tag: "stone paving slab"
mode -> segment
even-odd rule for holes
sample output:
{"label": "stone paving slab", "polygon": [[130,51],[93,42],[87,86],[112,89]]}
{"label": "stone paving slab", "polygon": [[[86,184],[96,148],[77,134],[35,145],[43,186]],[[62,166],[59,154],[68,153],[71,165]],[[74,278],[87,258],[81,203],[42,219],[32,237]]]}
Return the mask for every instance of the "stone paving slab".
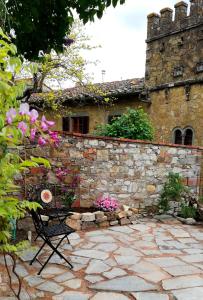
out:
{"label": "stone paving slab", "polygon": [[169,297],[170,296],[159,293],[144,292],[140,292],[138,293],[132,293],[132,294],[135,298],[137,300],[169,300]]}
{"label": "stone paving slab", "polygon": [[191,288],[178,290],[172,291],[172,293],[175,297],[175,300],[199,300],[203,299],[203,287],[194,287],[196,288]]}
{"label": "stone paving slab", "polygon": [[182,266],[176,266],[164,268],[164,270],[173,276],[177,276],[186,275],[202,273],[202,270],[198,268],[191,265],[184,265]]}
{"label": "stone paving slab", "polygon": [[115,251],[118,247],[119,246],[115,243],[105,243],[107,242],[99,244],[93,248],[96,250],[99,250],[107,252]]}
{"label": "stone paving slab", "polygon": [[61,283],[67,280],[75,278],[75,275],[73,273],[69,272],[64,272],[66,273],[62,273],[62,274],[55,277],[54,280],[59,283]]}
{"label": "stone paving slab", "polygon": [[92,260],[88,266],[85,271],[86,274],[95,274],[102,273],[109,270],[111,267],[103,262],[103,261],[96,260]]}
{"label": "stone paving slab", "polygon": [[73,251],[73,255],[77,256],[81,256],[89,258],[93,258],[103,260],[107,259],[110,256],[105,252],[104,252],[97,250],[79,250],[74,252]]}
{"label": "stone paving slab", "polygon": [[156,290],[156,286],[152,284],[147,283],[146,281],[136,276],[126,276],[122,277],[105,281],[91,285],[90,286],[91,289],[100,290],[113,291],[128,292],[139,291]]}
{"label": "stone paving slab", "polygon": [[85,280],[89,281],[90,283],[94,283],[104,280],[104,278],[99,275],[87,275],[86,277],[85,275]]}
{"label": "stone paving slab", "polygon": [[141,277],[146,280],[154,283],[157,283],[164,279],[166,279],[170,277],[166,272],[160,271],[154,271],[156,272],[144,273],[140,273],[136,274],[140,277]]}
{"label": "stone paving slab", "polygon": [[124,295],[116,293],[112,293],[102,292],[101,293],[97,293],[93,298],[90,299],[93,300],[106,300],[104,299],[108,300],[106,299],[117,300],[128,300],[129,298]]}
{"label": "stone paving slab", "polygon": [[115,268],[111,269],[111,271],[105,272],[103,274],[104,276],[110,279],[117,277],[126,275],[127,274],[123,269],[119,268]]}
{"label": "stone paving slab", "polygon": [[54,282],[51,281],[47,281],[43,283],[38,286],[37,289],[38,289],[42,291],[49,292],[57,294],[61,293],[64,289],[62,286]]}
{"label": "stone paving slab", "polygon": [[182,261],[174,257],[160,257],[158,258],[146,258],[147,261],[157,265],[161,267],[162,267],[179,266],[184,265],[186,264]]}
{"label": "stone paving slab", "polygon": [[182,276],[170,279],[163,280],[163,284],[162,282],[163,288],[164,290],[168,290],[181,289],[185,288],[202,286],[203,288],[203,278],[197,275],[191,275],[189,276]]}
{"label": "stone paving slab", "polygon": [[51,299],[56,300],[86,300],[90,299],[90,295],[85,293],[79,292],[69,291],[65,291],[65,292],[57,296],[55,296]]}
{"label": "stone paving slab", "polygon": [[[28,262],[34,256],[32,251],[17,261],[17,271],[24,280],[23,291],[23,300],[29,299],[60,300],[109,300],[124,300],[128,299],[145,300],[203,300],[203,228],[199,226],[188,226],[180,224],[175,224],[171,219],[169,225],[165,219],[164,223],[152,222],[148,218],[133,225],[123,226],[118,226],[106,229],[74,233],[71,237],[71,247],[65,239],[59,251],[72,262],[74,268],[70,269],[67,264],[56,255],[52,257],[52,262],[45,267],[40,276],[36,275],[41,266],[35,261],[31,267]],[[0,300],[12,298],[12,293],[7,292],[7,278],[1,254],[0,257]],[[48,246],[40,257],[40,261],[45,261],[51,250]],[[42,241],[37,239],[37,248]],[[9,265],[13,262],[9,261]]]}
{"label": "stone paving slab", "polygon": [[189,255],[181,257],[181,259],[188,263],[190,263],[203,262],[203,254],[197,254],[193,255]]}
{"label": "stone paving slab", "polygon": [[101,235],[92,237],[89,238],[90,242],[99,243],[111,243],[115,242],[115,239],[113,237],[109,236],[106,236]]}
{"label": "stone paving slab", "polygon": [[66,286],[71,289],[79,289],[81,287],[82,281],[79,279],[73,279],[63,282],[63,285]]}
{"label": "stone paving slab", "polygon": [[44,280],[39,277],[34,275],[31,275],[24,278],[24,279],[28,284],[29,286],[33,287],[40,284],[44,282],[46,280]]}
{"label": "stone paving slab", "polygon": [[119,255],[115,255],[115,260],[116,260],[118,265],[133,265],[137,263],[140,259],[140,257],[133,256]]}

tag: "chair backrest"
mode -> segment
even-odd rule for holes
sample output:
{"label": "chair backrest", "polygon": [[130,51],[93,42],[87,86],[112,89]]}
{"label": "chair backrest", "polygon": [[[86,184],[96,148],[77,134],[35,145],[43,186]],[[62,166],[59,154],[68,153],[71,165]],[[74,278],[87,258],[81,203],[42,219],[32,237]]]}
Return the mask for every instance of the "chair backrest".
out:
{"label": "chair backrest", "polygon": [[37,233],[41,233],[43,230],[44,225],[42,219],[41,221],[41,217],[38,211],[34,211],[32,208],[31,213],[32,217],[35,228]]}

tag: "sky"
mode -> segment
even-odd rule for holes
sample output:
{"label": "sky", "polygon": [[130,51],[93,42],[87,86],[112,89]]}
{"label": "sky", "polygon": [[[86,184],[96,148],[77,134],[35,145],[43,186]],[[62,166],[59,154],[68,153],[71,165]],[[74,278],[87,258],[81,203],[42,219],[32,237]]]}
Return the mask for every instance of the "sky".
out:
{"label": "sky", "polygon": [[[175,3],[180,2],[177,0],[126,0],[125,5],[119,5],[115,8],[111,7],[106,10],[101,20],[96,19],[94,23],[90,23],[85,26],[85,31],[91,38],[91,45],[100,45],[101,48],[91,50],[85,56],[87,60],[95,61],[97,60],[101,61],[96,66],[90,65],[86,70],[94,77],[93,82],[102,82],[102,80],[106,82],[133,78],[144,77],[145,67],[145,58],[146,46],[145,41],[147,34],[147,15],[153,12],[159,13],[162,8],[167,7],[173,8]],[[105,74],[102,79],[102,70],[105,70]],[[189,0],[184,1],[189,3]]]}

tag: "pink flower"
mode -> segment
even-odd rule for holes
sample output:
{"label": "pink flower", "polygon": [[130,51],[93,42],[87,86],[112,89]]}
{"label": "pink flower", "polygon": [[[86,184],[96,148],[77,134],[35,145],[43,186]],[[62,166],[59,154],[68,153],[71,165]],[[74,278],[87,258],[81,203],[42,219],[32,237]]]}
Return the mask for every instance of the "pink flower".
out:
{"label": "pink flower", "polygon": [[13,108],[11,108],[6,114],[6,120],[8,124],[11,124],[12,123],[14,118],[16,117],[17,113],[15,109]]}
{"label": "pink flower", "polygon": [[33,141],[34,141],[36,133],[37,128],[36,130],[36,128],[31,128],[30,133],[30,140]]}
{"label": "pink flower", "polygon": [[53,126],[55,123],[54,121],[50,121],[46,120],[46,117],[44,116],[42,116],[41,123],[41,127],[43,131],[47,131],[49,127]]}
{"label": "pink flower", "polygon": [[102,195],[104,196],[99,196],[95,202],[96,203],[94,203],[96,207],[102,209],[100,210],[109,211],[115,211],[118,207],[118,201],[114,198],[109,195]]}
{"label": "pink flower", "polygon": [[28,127],[26,123],[22,121],[20,123],[19,121],[18,128],[19,130],[20,128],[20,130],[24,136]]}
{"label": "pink flower", "polygon": [[29,115],[29,104],[25,103],[22,103],[20,106],[19,111],[20,115]]}
{"label": "pink flower", "polygon": [[37,119],[39,115],[37,111],[38,110],[33,109],[31,110],[29,116],[30,114],[30,120],[32,124],[35,123],[35,122]]}
{"label": "pink flower", "polygon": [[49,134],[52,142],[53,142],[57,147],[60,141],[57,133],[58,132],[55,132],[49,131]]}
{"label": "pink flower", "polygon": [[44,138],[40,136],[38,140],[38,144],[41,146],[44,146],[47,142]]}

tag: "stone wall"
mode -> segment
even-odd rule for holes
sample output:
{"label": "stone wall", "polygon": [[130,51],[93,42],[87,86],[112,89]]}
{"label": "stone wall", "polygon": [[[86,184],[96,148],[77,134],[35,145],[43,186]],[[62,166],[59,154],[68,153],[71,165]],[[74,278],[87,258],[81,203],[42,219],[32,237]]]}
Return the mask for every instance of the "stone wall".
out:
{"label": "stone wall", "polygon": [[[181,174],[185,182],[191,187],[194,192],[198,192],[198,186],[200,174],[200,165],[203,148],[193,147],[177,147],[173,145],[156,144],[132,140],[94,137],[82,135],[76,135],[62,134],[62,143],[58,149],[53,149],[45,148],[41,149],[37,148],[31,148],[27,151],[27,155],[40,155],[49,158],[53,167],[62,167],[72,164],[78,168],[81,181],[77,192],[81,207],[90,207],[100,194],[107,193],[117,198],[121,204],[129,205],[136,208],[150,207],[156,205],[158,201],[160,192],[168,174],[171,171]],[[26,182],[29,183],[34,177],[27,176]],[[31,170],[32,174],[36,173]]]}

